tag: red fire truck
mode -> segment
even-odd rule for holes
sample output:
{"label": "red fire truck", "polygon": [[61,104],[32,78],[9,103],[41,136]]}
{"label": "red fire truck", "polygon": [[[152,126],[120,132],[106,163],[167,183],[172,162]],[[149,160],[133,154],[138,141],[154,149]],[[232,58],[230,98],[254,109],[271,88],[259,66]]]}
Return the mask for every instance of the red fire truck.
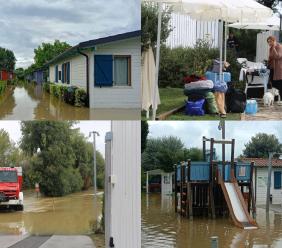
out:
{"label": "red fire truck", "polygon": [[22,211],[24,207],[23,206],[23,192],[21,192],[22,188],[22,168],[20,167],[0,167],[0,208],[13,209],[18,211]]}

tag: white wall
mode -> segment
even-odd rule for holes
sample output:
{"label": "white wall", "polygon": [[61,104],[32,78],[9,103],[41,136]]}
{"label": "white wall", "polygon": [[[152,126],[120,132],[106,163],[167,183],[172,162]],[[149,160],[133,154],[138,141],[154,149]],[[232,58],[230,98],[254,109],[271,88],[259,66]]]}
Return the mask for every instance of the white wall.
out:
{"label": "white wall", "polygon": [[115,248],[137,248],[141,247],[141,125],[140,121],[112,121],[112,141],[106,141],[106,148],[105,193],[105,227],[106,231],[105,236],[105,241],[106,247],[109,247],[109,241],[111,236],[113,239]]}
{"label": "white wall", "polygon": [[[141,42],[140,37],[129,39],[97,46],[94,53],[90,56],[90,108],[141,108],[141,46]],[[131,55],[132,85],[130,86],[122,86],[104,87],[100,88],[98,87],[94,87],[94,54],[101,55]]]}
{"label": "white wall", "polygon": [[257,39],[256,56],[256,62],[263,62],[264,60],[268,60],[269,52],[269,47],[267,43],[267,38],[272,35],[275,35],[276,32],[274,31],[263,31],[265,32],[258,33],[257,35]]}
{"label": "white wall", "polygon": [[[67,63],[65,62],[70,62],[70,84],[68,85],[78,86],[76,87],[82,88],[86,90],[86,59],[84,56],[80,55],[76,55],[76,56],[63,60],[56,64],[50,66],[49,74],[50,82],[55,82],[55,66],[58,65],[58,70],[62,72],[62,64]],[[62,83],[61,80],[58,80],[59,83]]]}
{"label": "white wall", "polygon": [[197,39],[201,39],[205,38],[207,33],[213,42],[213,47],[218,47],[218,21],[210,21],[212,22],[204,21],[197,21],[193,19],[186,15],[177,14],[173,13],[170,23],[173,29],[173,30],[170,34],[166,42],[167,46],[172,48],[181,46],[184,47],[193,47],[196,43]]}
{"label": "white wall", "polygon": [[[266,203],[267,189],[267,185],[268,169],[266,168],[257,168],[257,193],[256,204],[261,205],[265,205]],[[271,187],[270,194],[272,194],[272,203],[275,204],[282,204],[282,190],[280,189],[274,189],[274,171],[282,171],[282,169],[277,168],[273,168],[271,178]]]}
{"label": "white wall", "polygon": [[171,173],[167,173],[163,172],[161,176],[162,176],[162,180],[161,191],[163,195],[171,195],[172,193],[172,178],[173,174]]}
{"label": "white wall", "polygon": [[[90,108],[110,108],[141,109],[141,42],[140,37],[138,37],[97,46],[94,51],[85,52],[89,57],[89,80]],[[124,86],[102,87],[103,88],[94,87],[94,54],[109,55],[131,55],[131,86]],[[60,72],[61,71],[63,63],[70,62],[70,85],[71,85],[86,89],[86,61],[85,57],[81,55],[78,55],[71,58],[58,62]],[[49,72],[50,82],[55,82],[55,65],[51,65]]]}

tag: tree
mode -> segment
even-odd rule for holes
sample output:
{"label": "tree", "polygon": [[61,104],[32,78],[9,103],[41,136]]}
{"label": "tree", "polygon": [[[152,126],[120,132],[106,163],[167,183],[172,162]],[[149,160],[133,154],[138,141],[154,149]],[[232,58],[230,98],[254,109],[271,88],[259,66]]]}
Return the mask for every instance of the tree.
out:
{"label": "tree", "polygon": [[149,127],[147,121],[141,121],[141,153],[143,153],[144,149],[145,151],[147,141],[147,137],[149,132]]}
{"label": "tree", "polygon": [[25,72],[26,71],[22,68],[18,68],[15,70],[15,74],[17,78],[17,79],[22,80],[24,80]]}
{"label": "tree", "polygon": [[[141,10],[141,26],[142,34],[141,38],[142,46],[142,51],[146,50],[149,47],[150,43],[152,47],[155,48],[157,41],[157,35],[158,13],[158,8],[156,4],[151,3],[147,2],[149,3],[142,3]],[[172,30],[172,28],[169,23],[170,22],[171,14],[171,10],[167,7],[162,13],[162,20],[161,39],[161,43],[164,43]]]}
{"label": "tree", "polygon": [[259,3],[264,5],[265,6],[270,8],[274,10],[276,10],[276,8],[275,8],[278,3],[278,0],[260,0],[256,1],[259,2]]}
{"label": "tree", "polygon": [[54,58],[71,47],[68,43],[59,41],[60,40],[55,40],[53,44],[51,43],[42,43],[38,48],[34,49],[35,56],[34,57],[35,65],[37,68],[41,67]]}
{"label": "tree", "polygon": [[193,148],[187,149],[185,147],[184,152],[184,160],[186,160],[190,159],[192,161],[202,161],[203,159],[203,153],[202,149],[200,149],[195,147],[191,147]]}
{"label": "tree", "polygon": [[72,129],[71,129],[73,122],[39,121],[25,121],[21,123],[22,138],[20,146],[25,153],[32,157],[32,170],[35,176],[35,179],[40,183],[41,191],[48,196],[60,196],[80,190],[84,184],[78,168],[74,167],[75,158],[71,144],[71,139]]}
{"label": "tree", "polygon": [[145,171],[155,169],[161,169],[167,172],[170,172],[174,170],[174,164],[180,161],[184,160],[184,145],[180,139],[176,137],[170,136],[166,137],[151,139],[148,140],[146,149],[142,155],[142,166]]}
{"label": "tree", "polygon": [[[83,189],[88,189],[93,183],[94,170],[93,169],[93,144],[87,141],[84,135],[80,133],[78,129],[74,130],[71,138],[71,143],[73,151],[75,158],[75,162],[74,167],[79,169],[80,174],[84,182]],[[104,188],[104,175],[105,163],[104,159],[102,155],[99,151],[96,151],[97,178],[97,188]]]}
{"label": "tree", "polygon": [[243,155],[244,157],[255,158],[268,158],[269,154],[269,152],[281,152],[282,150],[282,146],[279,142],[279,141],[275,135],[271,135],[264,133],[259,133],[254,136],[251,139],[246,145],[245,143],[245,148],[243,151]]}
{"label": "tree", "polygon": [[14,54],[13,51],[0,47],[0,69],[3,69],[9,71],[14,71],[16,62],[16,59]]}

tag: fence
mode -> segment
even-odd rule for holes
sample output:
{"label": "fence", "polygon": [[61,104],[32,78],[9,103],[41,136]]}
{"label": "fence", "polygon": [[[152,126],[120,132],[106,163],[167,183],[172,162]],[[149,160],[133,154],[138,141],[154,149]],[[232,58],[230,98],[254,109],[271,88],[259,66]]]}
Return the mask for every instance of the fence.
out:
{"label": "fence", "polygon": [[172,26],[173,30],[167,40],[166,45],[171,48],[183,46],[181,47],[193,47],[198,39],[202,39],[208,37],[212,42],[213,47],[218,47],[218,39],[219,41],[218,32],[218,28],[219,26],[217,21],[198,21],[193,19],[188,16],[179,14],[175,14],[173,13],[171,17],[170,25]]}

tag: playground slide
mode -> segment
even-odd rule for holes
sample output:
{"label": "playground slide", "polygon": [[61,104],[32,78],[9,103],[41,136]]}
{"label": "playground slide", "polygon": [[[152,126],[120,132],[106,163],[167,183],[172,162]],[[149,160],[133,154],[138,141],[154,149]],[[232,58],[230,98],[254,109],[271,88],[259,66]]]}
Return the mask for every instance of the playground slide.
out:
{"label": "playground slide", "polygon": [[237,183],[237,181],[233,182],[224,182],[221,180],[220,184],[224,194],[230,213],[231,216],[236,226],[237,226],[244,229],[257,229],[258,227],[256,223],[252,218],[249,213],[242,194],[239,187]]}

